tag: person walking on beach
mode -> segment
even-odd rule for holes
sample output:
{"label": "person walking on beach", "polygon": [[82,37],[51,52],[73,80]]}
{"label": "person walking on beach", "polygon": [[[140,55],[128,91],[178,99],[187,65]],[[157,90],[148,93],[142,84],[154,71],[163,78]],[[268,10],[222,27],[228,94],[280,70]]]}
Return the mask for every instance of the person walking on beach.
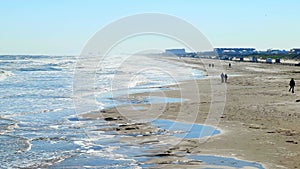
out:
{"label": "person walking on beach", "polygon": [[224,76],[225,79],[225,83],[227,83],[227,81],[228,77],[226,73]]}
{"label": "person walking on beach", "polygon": [[293,94],[294,92],[295,82],[293,77],[290,81],[289,85],[290,85],[289,93],[291,90]]}
{"label": "person walking on beach", "polygon": [[224,80],[225,76],[223,72],[222,72],[220,76],[221,76],[221,83],[224,83]]}

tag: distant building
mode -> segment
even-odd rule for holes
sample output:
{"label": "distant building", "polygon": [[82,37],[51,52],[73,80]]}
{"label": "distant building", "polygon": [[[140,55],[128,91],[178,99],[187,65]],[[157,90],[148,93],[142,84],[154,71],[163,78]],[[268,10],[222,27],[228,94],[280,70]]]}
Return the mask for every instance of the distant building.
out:
{"label": "distant building", "polygon": [[238,57],[250,55],[255,54],[255,48],[215,48],[214,50],[220,58],[225,58]]}
{"label": "distant building", "polygon": [[167,54],[181,56],[185,55],[186,53],[185,49],[166,49],[165,52]]}
{"label": "distant building", "polygon": [[300,48],[295,48],[291,49],[289,53],[292,54],[300,54]]}
{"label": "distant building", "polygon": [[267,52],[267,54],[272,55],[277,55],[282,54],[284,55],[288,54],[288,51],[284,50],[274,49],[268,49]]}

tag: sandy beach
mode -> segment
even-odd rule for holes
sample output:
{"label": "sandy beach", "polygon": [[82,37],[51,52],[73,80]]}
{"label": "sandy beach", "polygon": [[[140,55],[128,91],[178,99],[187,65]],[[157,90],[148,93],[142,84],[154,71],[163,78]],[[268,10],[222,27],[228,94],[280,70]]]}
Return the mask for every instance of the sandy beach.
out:
{"label": "sandy beach", "polygon": [[[131,134],[131,136],[121,138],[120,141],[130,144],[142,145],[147,144],[156,144],[158,148],[145,153],[150,157],[160,157],[158,158],[151,158],[144,163],[149,164],[154,164],[153,168],[204,168],[208,166],[200,161],[188,159],[188,155],[214,155],[235,158],[260,163],[266,168],[300,168],[300,115],[299,111],[300,105],[300,88],[298,88],[300,67],[244,62],[205,60],[200,61],[194,58],[184,58],[179,61],[175,58],[169,58],[173,62],[194,64],[195,69],[203,70],[209,76],[195,81],[188,81],[165,87],[171,89],[148,93],[130,94],[127,99],[133,99],[138,100],[147,96],[153,96],[173,98],[182,98],[181,103],[173,102],[162,104],[147,104],[143,102],[135,104],[142,109],[134,109],[132,105],[123,106],[82,115],[86,118],[102,118],[110,123],[117,124],[116,127],[103,128],[98,130],[112,131],[122,134]],[[184,139],[173,137],[169,135],[155,134],[162,130],[149,124],[149,119],[167,119],[181,122],[214,125],[222,134],[203,139],[193,138]],[[290,78],[295,78],[296,82],[295,94],[288,93]],[[219,76],[221,72],[228,73],[228,83],[221,83]],[[217,63],[218,66],[208,68],[207,63]],[[208,117],[216,121],[207,121]],[[194,84],[198,86],[196,92]],[[230,62],[232,67],[227,67]],[[211,94],[214,88],[214,95]]]}

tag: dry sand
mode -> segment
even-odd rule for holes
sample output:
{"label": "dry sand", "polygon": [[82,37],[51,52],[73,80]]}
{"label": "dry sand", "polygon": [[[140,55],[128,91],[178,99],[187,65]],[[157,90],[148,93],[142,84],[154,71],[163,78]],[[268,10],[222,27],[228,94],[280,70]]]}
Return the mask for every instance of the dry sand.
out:
{"label": "dry sand", "polygon": [[[190,58],[185,58],[179,61],[196,65],[194,67],[208,72],[208,74],[219,74],[223,71],[229,75],[228,83],[226,84],[220,82],[219,76],[211,76],[195,81],[190,81],[168,87],[174,89],[169,91],[161,91],[153,93],[146,93],[131,95],[128,98],[137,100],[149,95],[178,98],[190,98],[181,103],[155,104],[150,105],[141,103],[139,106],[144,106],[145,110],[134,110],[132,105],[105,110],[101,113],[92,113],[84,115],[85,117],[102,118],[113,123],[122,124],[117,127],[104,129],[114,131],[124,134],[132,133],[140,134],[140,137],[124,137],[121,141],[136,144],[147,144],[151,143],[161,145],[160,149],[155,149],[148,152],[151,156],[160,156],[160,158],[153,158],[145,163],[156,164],[155,168],[203,168],[206,166],[199,161],[188,160],[185,156],[193,154],[198,155],[203,154],[233,157],[244,160],[258,162],[264,165],[265,168],[300,168],[300,86],[300,67],[287,66],[272,64],[267,64],[243,62],[230,62],[233,66],[228,68],[229,61],[205,60],[200,65],[199,60]],[[181,139],[168,136],[156,135],[160,130],[149,125],[146,120],[155,118],[168,119],[179,121],[198,123],[215,124],[223,132],[219,135],[206,139]],[[288,93],[289,81],[293,77],[296,81],[295,94]],[[223,65],[212,68],[207,68],[207,63],[213,63],[218,61]],[[215,122],[207,121],[208,114],[213,114],[212,118],[216,120]],[[225,106],[223,111],[222,99],[224,95]],[[170,61],[176,62],[177,59],[170,59]],[[199,88],[195,91],[195,83]],[[212,88],[216,92],[212,96]],[[216,114],[212,111],[222,111]],[[174,164],[174,161],[180,162],[180,164]],[[200,101],[196,96],[200,96]],[[220,98],[221,100],[217,100],[214,98]]]}

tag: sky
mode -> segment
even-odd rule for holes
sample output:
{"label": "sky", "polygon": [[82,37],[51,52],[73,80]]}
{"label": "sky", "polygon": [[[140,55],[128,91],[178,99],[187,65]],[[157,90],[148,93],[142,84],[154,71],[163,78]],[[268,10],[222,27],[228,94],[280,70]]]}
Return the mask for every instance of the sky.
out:
{"label": "sky", "polygon": [[109,24],[121,18],[135,14],[150,13],[159,13],[171,15],[182,19],[193,25],[200,31],[201,31],[214,47],[253,47],[259,50],[265,50],[270,48],[279,49],[288,49],[300,47],[300,14],[299,10],[300,4],[300,0],[275,0],[271,1],[253,0],[246,1],[238,0],[151,0],[110,0],[108,1],[100,0],[0,0],[0,54],[33,54],[56,55],[79,55],[85,45],[94,34]]}

